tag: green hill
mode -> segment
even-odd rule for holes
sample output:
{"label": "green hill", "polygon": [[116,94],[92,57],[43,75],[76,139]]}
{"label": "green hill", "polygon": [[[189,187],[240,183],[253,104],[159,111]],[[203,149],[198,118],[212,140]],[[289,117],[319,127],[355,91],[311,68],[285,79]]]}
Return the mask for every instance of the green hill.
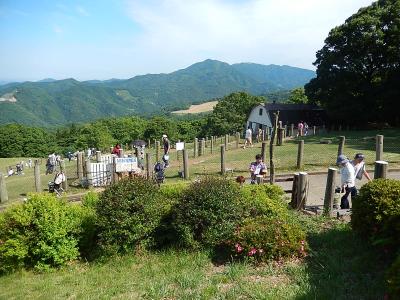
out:
{"label": "green hill", "polygon": [[[167,74],[152,74],[137,76],[126,80],[112,79],[104,81],[93,80],[80,82],[73,79],[57,80],[45,80],[37,82],[11,83],[0,87],[0,124],[17,123],[39,126],[46,126],[59,125],[74,122],[84,122],[103,117],[137,114],[142,115],[187,108],[190,104],[204,102],[210,99],[221,97],[235,91],[244,91],[257,95],[291,89],[303,85],[316,75],[313,71],[286,66],[262,65],[246,63],[230,65],[226,63],[214,60],[207,60],[192,65],[187,68]],[[4,95],[13,95],[17,102],[10,102]]]}

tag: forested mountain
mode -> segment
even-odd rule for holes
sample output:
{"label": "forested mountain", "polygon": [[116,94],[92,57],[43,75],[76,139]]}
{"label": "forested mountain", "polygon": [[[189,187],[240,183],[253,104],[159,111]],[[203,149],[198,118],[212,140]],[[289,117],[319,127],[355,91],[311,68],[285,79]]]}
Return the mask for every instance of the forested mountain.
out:
{"label": "forested mountain", "polygon": [[13,83],[0,86],[0,124],[17,123],[41,126],[59,125],[74,122],[82,122],[104,117],[135,114],[141,115],[186,108],[192,103],[206,101],[210,99],[221,97],[235,91],[245,91],[256,95],[267,94],[305,85],[315,75],[313,71],[286,66],[264,65],[245,63],[230,65],[226,63],[214,60],[207,60],[192,65],[187,68],[167,74],[152,74],[137,76],[127,80],[113,79],[102,81],[95,80],[79,82],[73,79],[69,79],[54,81],[49,79],[38,82]]}

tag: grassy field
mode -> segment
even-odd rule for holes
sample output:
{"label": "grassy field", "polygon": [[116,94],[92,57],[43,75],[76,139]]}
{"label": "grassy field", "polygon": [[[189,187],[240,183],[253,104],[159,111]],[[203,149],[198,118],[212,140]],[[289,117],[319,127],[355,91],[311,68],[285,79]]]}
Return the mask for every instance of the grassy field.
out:
{"label": "grassy field", "polygon": [[172,250],[115,257],[104,262],[90,263],[76,262],[62,269],[48,273],[36,274],[30,271],[25,271],[0,277],[0,299],[383,299],[384,289],[383,267],[385,263],[381,254],[355,236],[348,225],[335,220],[328,221],[321,218],[303,217],[304,226],[308,232],[308,241],[310,245],[309,255],[303,260],[290,260],[259,265],[255,265],[251,262],[228,262],[222,263],[207,252],[179,252]]}
{"label": "grassy field", "polygon": [[207,112],[211,112],[218,102],[219,101],[211,101],[209,102],[208,102],[196,105],[192,105],[186,110],[182,110],[171,112],[174,114],[193,114]]}

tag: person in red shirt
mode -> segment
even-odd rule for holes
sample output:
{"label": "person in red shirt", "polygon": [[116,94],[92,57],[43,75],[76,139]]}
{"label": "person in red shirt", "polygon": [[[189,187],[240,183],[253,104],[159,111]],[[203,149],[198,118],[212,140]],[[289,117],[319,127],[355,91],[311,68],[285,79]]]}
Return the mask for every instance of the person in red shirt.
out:
{"label": "person in red shirt", "polygon": [[121,147],[120,144],[116,144],[111,153],[116,155],[119,156]]}

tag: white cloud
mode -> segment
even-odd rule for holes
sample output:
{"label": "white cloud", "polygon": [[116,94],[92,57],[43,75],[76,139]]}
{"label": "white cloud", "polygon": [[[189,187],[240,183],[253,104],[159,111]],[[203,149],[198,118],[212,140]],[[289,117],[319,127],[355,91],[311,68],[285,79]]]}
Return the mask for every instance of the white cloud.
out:
{"label": "white cloud", "polygon": [[91,16],[90,15],[86,10],[85,8],[79,5],[76,6],[76,11],[77,11],[79,15],[87,17],[87,16]]}
{"label": "white cloud", "polygon": [[168,69],[177,64],[185,65],[206,58],[214,58],[233,63],[244,61],[264,63],[286,64],[309,68],[312,68],[312,63],[315,59],[315,52],[321,48],[330,29],[343,23],[345,19],[357,11],[360,7],[369,5],[371,0],[339,0],[331,1],[309,0],[282,0],[278,1],[268,0],[233,1],[213,0],[169,0],[159,1],[127,1],[128,12],[133,21],[142,28],[143,34],[135,42],[137,46],[134,51],[137,57],[145,57],[160,67]]}

